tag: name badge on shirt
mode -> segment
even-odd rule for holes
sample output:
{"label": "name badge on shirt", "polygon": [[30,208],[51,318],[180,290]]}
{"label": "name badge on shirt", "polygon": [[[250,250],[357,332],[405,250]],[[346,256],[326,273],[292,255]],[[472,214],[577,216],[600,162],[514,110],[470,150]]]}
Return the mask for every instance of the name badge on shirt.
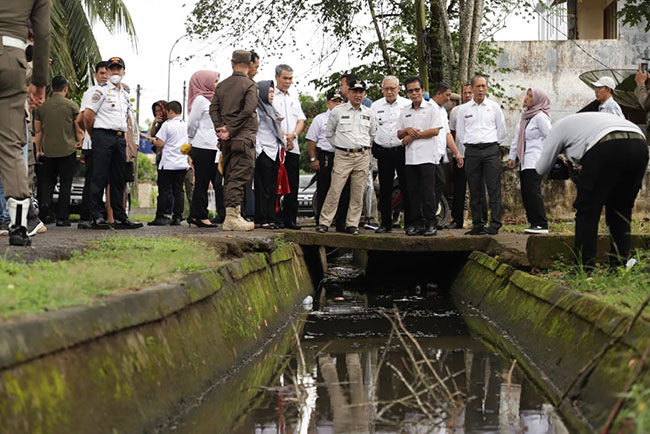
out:
{"label": "name badge on shirt", "polygon": [[465,115],[465,119],[467,119],[473,117],[473,115],[471,114],[467,114],[469,115]]}
{"label": "name badge on shirt", "polygon": [[412,114],[408,114],[404,116],[406,117],[405,118],[413,117],[412,116]]}
{"label": "name badge on shirt", "polygon": [[343,115],[345,116],[341,116],[341,119],[350,119],[350,116],[348,115]]}

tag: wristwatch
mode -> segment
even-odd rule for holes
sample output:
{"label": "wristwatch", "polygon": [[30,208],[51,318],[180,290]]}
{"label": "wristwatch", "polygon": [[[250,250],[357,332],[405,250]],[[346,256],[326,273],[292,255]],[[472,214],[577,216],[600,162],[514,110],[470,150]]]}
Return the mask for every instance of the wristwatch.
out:
{"label": "wristwatch", "polygon": [[312,162],[316,161],[316,158],[314,157],[310,157],[310,162]]}

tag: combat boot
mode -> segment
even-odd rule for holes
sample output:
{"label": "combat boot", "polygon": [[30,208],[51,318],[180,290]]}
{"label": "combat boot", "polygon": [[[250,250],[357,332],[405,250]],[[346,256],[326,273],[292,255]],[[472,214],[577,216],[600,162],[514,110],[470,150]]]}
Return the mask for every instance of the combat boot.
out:
{"label": "combat boot", "polygon": [[239,229],[237,230],[244,231],[250,231],[254,229],[254,222],[250,222],[244,218],[241,214],[241,206],[238,206],[234,209],[236,209],[236,215],[239,225]]}
{"label": "combat boot", "polygon": [[31,239],[27,233],[27,216],[30,205],[30,199],[18,200],[9,197],[7,201],[7,206],[10,216],[11,223],[9,229],[9,244],[19,246],[31,246]]}
{"label": "combat boot", "polygon": [[254,223],[247,221],[241,217],[240,211],[240,207],[239,206],[233,207],[226,208],[226,217],[222,226],[222,230],[227,231],[249,231],[254,229]]}

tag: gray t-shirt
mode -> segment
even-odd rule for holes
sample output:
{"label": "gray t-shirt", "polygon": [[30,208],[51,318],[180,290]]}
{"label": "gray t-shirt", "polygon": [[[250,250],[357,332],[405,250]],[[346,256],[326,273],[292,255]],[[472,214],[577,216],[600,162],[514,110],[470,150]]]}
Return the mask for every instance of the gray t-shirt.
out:
{"label": "gray t-shirt", "polygon": [[544,143],[542,154],[536,165],[536,171],[541,175],[548,173],[551,169],[559,154],[563,153],[573,164],[579,164],[584,155],[604,136],[615,131],[634,132],[643,135],[641,129],[631,122],[608,113],[592,112],[586,112],[567,116],[554,124]]}

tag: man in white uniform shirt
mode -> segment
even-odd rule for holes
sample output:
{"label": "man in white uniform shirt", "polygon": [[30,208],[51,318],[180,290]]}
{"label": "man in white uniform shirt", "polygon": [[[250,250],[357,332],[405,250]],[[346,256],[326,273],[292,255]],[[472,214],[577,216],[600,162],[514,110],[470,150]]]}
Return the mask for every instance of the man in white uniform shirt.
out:
{"label": "man in white uniform shirt", "polygon": [[405,171],[405,149],[402,145],[402,141],[397,136],[397,121],[403,108],[411,104],[409,100],[399,95],[400,87],[399,80],[394,76],[388,76],[383,79],[381,86],[384,97],[374,102],[371,106],[377,125],[377,131],[373,145],[373,153],[378,163],[379,191],[379,210],[381,218],[381,224],[375,233],[387,233],[392,231],[392,204],[393,182],[396,172],[402,194],[402,202],[405,213],[405,226],[409,225],[411,221],[408,192]]}
{"label": "man in white uniform shirt", "polygon": [[[436,209],[437,211],[442,196],[444,192],[446,183],[444,167],[443,166],[447,148],[449,148],[454,156],[455,163],[458,168],[463,168],[464,160],[457,147],[451,134],[450,129],[447,112],[444,106],[449,102],[451,95],[451,87],[445,83],[441,82],[435,86],[432,92],[431,104],[438,108],[440,112],[441,120],[443,126],[440,132],[436,137],[437,144],[438,160],[436,164]],[[443,229],[439,226],[438,229]]]}
{"label": "man in white uniform shirt", "polygon": [[299,171],[300,148],[298,141],[299,134],[303,131],[306,119],[297,96],[288,92],[293,80],[293,70],[289,65],[281,64],[275,67],[276,92],[273,106],[282,118],[281,129],[286,138],[286,147],[285,166],[289,181],[290,193],[284,196],[281,218],[285,228],[292,229],[302,228],[297,224],[298,206]]}
{"label": "man in white uniform shirt", "polygon": [[[504,115],[499,105],[487,98],[488,85],[486,77],[476,76],[471,81],[473,92],[473,99],[469,102],[462,105],[458,115],[456,134],[456,142],[465,146],[465,168],[470,191],[470,207],[472,216],[473,226],[467,234],[472,235],[497,234],[501,226],[501,161],[499,145],[505,140],[506,134]],[[484,225],[486,218],[483,214],[481,195],[483,195],[483,181],[487,188],[490,207],[490,226],[486,229]]]}
{"label": "man in white uniform shirt", "polygon": [[[80,206],[80,221],[77,227],[80,229],[90,229],[92,220],[89,209],[89,196],[94,164],[92,156],[92,142],[87,130],[84,136],[84,140],[82,145],[81,162],[85,167],[85,173],[84,186],[82,194],[82,200]],[[97,84],[100,85],[106,83],[108,80],[107,62],[102,61],[96,64],[94,77]],[[77,122],[80,127],[84,130],[83,114],[86,107],[90,104],[93,91],[92,86],[83,95],[79,114]]]}
{"label": "man in white uniform shirt", "polygon": [[406,78],[405,89],[412,104],[403,108],[397,123],[397,134],[405,148],[405,161],[408,192],[410,200],[410,213],[412,220],[406,229],[406,235],[416,235],[435,236],[437,232],[435,185],[435,164],[439,159],[436,138],[442,127],[440,112],[434,105],[424,101],[424,90],[422,80],[417,76]]}
{"label": "man in white uniform shirt", "polygon": [[607,76],[603,76],[597,81],[591,84],[596,87],[594,90],[596,98],[600,104],[598,108],[598,111],[612,114],[621,118],[626,119],[618,103],[613,98],[613,93],[616,85],[614,79]]}
{"label": "man in white uniform shirt", "polygon": [[[315,195],[313,199],[316,201],[315,210],[315,215],[316,225],[319,225],[319,215],[331,184],[331,179],[335,153],[334,148],[327,139],[326,134],[326,129],[330,114],[333,108],[343,103],[343,98],[337,91],[328,92],[326,101],[327,111],[316,116],[312,121],[306,135],[307,147],[311,169],[316,172],[317,179],[316,184],[317,186]],[[341,232],[345,232],[345,221],[349,204],[350,186],[349,180],[343,190],[340,199],[335,219],[337,231]]]}

